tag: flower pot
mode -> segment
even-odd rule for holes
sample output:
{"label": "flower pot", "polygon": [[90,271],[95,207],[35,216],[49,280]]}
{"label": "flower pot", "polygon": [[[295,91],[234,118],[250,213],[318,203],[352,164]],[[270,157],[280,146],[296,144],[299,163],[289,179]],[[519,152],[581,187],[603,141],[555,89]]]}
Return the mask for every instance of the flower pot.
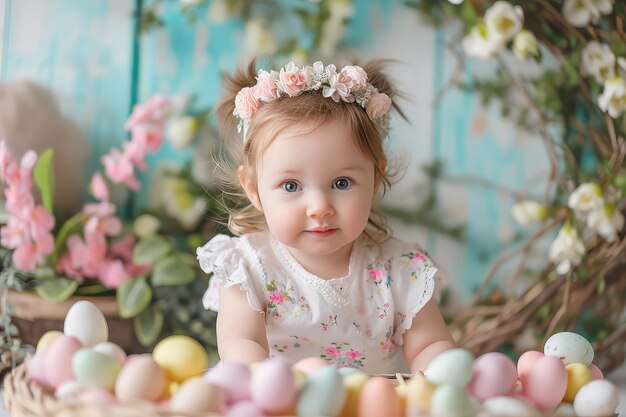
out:
{"label": "flower pot", "polygon": [[142,353],[149,350],[139,343],[135,337],[132,319],[124,319],[119,317],[116,296],[97,296],[85,297],[73,296],[63,302],[57,303],[43,299],[35,293],[28,291],[21,292],[10,290],[8,296],[9,310],[12,322],[19,329],[19,338],[26,344],[36,346],[41,336],[46,332],[52,330],[63,331],[64,318],[71,306],[78,301],[85,300],[94,303],[102,312],[106,318],[109,330],[109,341],[116,343],[124,349],[127,354]]}

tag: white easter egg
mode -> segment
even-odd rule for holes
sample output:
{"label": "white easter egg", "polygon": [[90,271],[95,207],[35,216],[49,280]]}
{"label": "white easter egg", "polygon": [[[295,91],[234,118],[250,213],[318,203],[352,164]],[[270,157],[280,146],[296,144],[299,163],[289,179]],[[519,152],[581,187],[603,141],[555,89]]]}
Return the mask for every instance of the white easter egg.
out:
{"label": "white easter egg", "polygon": [[575,411],[573,405],[569,403],[561,403],[555,410],[552,415],[552,417],[576,417]]}
{"label": "white easter egg", "polygon": [[569,332],[562,332],[553,335],[547,340],[544,346],[544,354],[547,356],[555,356],[561,358],[565,365],[573,363],[582,363],[588,366],[592,363],[594,356],[593,346],[583,337],[575,333]]}
{"label": "white easter egg", "polygon": [[64,334],[68,336],[72,336],[78,339],[82,343],[84,347],[91,347],[97,344],[108,340],[108,326],[105,317],[95,304],[88,301],[79,301],[72,305],[67,314],[64,323]]}
{"label": "white easter egg", "polygon": [[573,404],[576,415],[582,417],[602,417],[614,415],[619,404],[619,397],[617,388],[614,384],[606,380],[593,380],[582,386],[575,396]]}
{"label": "white easter egg", "polygon": [[461,387],[465,387],[470,380],[472,375],[472,369],[474,358],[473,354],[467,350],[458,348],[446,351],[438,355],[430,362],[425,371],[425,374],[428,381],[437,385],[450,384]]}
{"label": "white easter egg", "polygon": [[430,414],[434,417],[446,417],[450,416],[461,417],[469,417],[474,415],[475,413],[470,397],[465,388],[456,385],[448,384],[439,386],[434,392],[431,401]]}
{"label": "white easter egg", "polygon": [[93,348],[94,351],[106,354],[114,358],[122,365],[126,363],[127,356],[124,350],[118,345],[112,342],[103,342],[96,344]]}
{"label": "white easter egg", "polygon": [[491,414],[501,417],[534,417],[540,414],[538,411],[530,402],[520,398],[505,396],[497,396],[488,399],[483,403],[483,407]]}

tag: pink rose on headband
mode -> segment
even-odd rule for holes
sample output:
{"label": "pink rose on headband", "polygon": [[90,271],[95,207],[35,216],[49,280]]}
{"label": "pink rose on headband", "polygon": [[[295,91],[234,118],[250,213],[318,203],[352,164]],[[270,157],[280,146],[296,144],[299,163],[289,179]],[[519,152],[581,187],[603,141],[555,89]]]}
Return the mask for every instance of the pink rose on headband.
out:
{"label": "pink rose on headband", "polygon": [[329,81],[330,87],[323,87],[322,93],[324,97],[331,97],[335,102],[339,102],[340,99],[346,102],[355,102],[355,97],[351,93],[351,89],[353,86],[353,82],[349,75],[342,70],[339,74],[331,73]]}
{"label": "pink rose on headband", "polygon": [[279,80],[282,85],[283,90],[291,97],[298,96],[301,92],[305,90],[307,86],[305,82],[306,77],[305,73],[300,71],[292,61],[289,64],[281,69],[279,75]]}
{"label": "pink rose on headband", "polygon": [[254,89],[254,94],[256,98],[264,102],[270,102],[276,100],[278,96],[276,85],[273,78],[267,71],[263,70],[259,70],[257,79],[257,83]]}
{"label": "pink rose on headband", "polygon": [[255,97],[254,88],[246,87],[240,90],[235,99],[235,108],[232,114],[244,119],[251,118],[258,108],[260,103]]}
{"label": "pink rose on headband", "polygon": [[379,118],[388,112],[390,108],[392,103],[390,98],[386,94],[382,93],[378,93],[375,89],[366,105],[366,111],[370,119],[374,120]]}
{"label": "pink rose on headband", "polygon": [[345,66],[341,71],[340,75],[344,74],[351,79],[353,84],[351,90],[353,92],[361,91],[366,89],[367,85],[368,78],[367,74],[364,69],[358,66]]}

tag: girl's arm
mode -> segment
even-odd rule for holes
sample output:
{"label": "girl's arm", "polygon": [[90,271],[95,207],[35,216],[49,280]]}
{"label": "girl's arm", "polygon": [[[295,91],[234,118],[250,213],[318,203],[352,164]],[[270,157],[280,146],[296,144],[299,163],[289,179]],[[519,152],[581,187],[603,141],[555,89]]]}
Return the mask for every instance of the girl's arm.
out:
{"label": "girl's arm", "polygon": [[246,292],[242,290],[240,285],[234,285],[227,288],[222,285],[219,290],[219,310],[217,318],[217,337],[218,351],[222,361],[233,361],[248,364],[260,361],[270,356],[265,329],[264,313],[254,310],[248,303]]}
{"label": "girl's arm", "polygon": [[434,357],[443,352],[455,347],[454,341],[446,327],[444,320],[435,301],[431,299],[417,314],[414,318],[410,328],[404,333],[403,342],[404,356],[412,372],[423,371]]}

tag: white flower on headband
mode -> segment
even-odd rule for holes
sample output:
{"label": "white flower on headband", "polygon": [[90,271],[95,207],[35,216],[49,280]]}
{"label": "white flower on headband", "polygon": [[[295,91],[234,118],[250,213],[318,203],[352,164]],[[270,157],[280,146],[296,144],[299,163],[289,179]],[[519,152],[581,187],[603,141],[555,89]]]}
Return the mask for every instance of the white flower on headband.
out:
{"label": "white flower on headband", "polygon": [[308,91],[322,90],[322,96],[331,98],[336,102],[343,101],[349,103],[355,102],[365,110],[370,119],[380,124],[387,131],[389,119],[388,114],[392,103],[390,98],[385,94],[380,92],[368,82],[368,76],[365,70],[358,66],[346,66],[338,73],[335,66],[331,64],[325,67],[322,62],[318,61],[311,66],[299,68],[292,62],[282,68],[280,72],[259,70],[256,85],[252,87],[246,87],[239,91],[235,99],[235,108],[232,114],[241,119],[238,128],[239,132],[243,128],[245,141],[248,125],[252,117],[262,104],[274,101],[284,95],[291,97],[296,97]]}

